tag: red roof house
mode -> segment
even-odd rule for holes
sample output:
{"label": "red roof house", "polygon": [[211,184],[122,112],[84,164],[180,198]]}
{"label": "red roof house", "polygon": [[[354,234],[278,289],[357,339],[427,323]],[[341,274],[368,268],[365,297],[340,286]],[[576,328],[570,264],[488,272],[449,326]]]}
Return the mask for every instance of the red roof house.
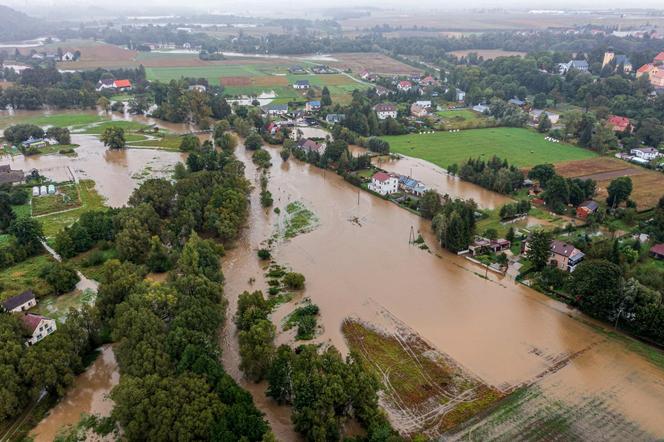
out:
{"label": "red roof house", "polygon": [[654,61],[657,62],[659,61],[664,62],[664,52],[661,52],[655,56]]}
{"label": "red roof house", "polygon": [[398,83],[397,88],[402,91],[408,91],[413,87],[413,83],[407,80],[403,80]]}
{"label": "red roof house", "polygon": [[629,118],[621,116],[611,115],[608,119],[608,124],[614,131],[619,132],[625,132],[630,126],[630,122]]}
{"label": "red roof house", "polygon": [[127,79],[122,79],[124,80],[116,80],[114,83],[114,87],[117,89],[131,89],[132,87],[131,81]]}
{"label": "red roof house", "polygon": [[664,259],[664,243],[653,245],[650,250],[651,255],[657,259]]}

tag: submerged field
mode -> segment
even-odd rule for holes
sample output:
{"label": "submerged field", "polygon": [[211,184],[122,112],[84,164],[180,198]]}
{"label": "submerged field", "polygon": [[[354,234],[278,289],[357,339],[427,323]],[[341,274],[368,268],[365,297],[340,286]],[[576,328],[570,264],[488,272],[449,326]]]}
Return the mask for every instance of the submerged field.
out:
{"label": "submerged field", "polygon": [[436,132],[432,134],[416,134],[381,137],[390,143],[391,151],[409,156],[423,159],[444,168],[454,163],[460,164],[471,157],[489,159],[494,155],[506,160],[519,167],[529,167],[539,164],[591,158],[596,156],[594,152],[563,143],[552,143],[545,140],[543,135],[527,129],[517,128],[493,128],[468,130],[453,133],[445,132]]}

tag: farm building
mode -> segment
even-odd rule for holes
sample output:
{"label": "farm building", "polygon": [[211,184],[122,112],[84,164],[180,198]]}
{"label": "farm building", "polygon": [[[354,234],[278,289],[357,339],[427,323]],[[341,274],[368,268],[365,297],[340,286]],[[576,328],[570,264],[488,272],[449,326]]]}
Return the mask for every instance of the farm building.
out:
{"label": "farm building", "polygon": [[576,212],[576,216],[581,219],[586,219],[590,214],[594,213],[598,210],[599,206],[597,202],[590,200],[582,203],[577,207]]}
{"label": "farm building", "polygon": [[650,249],[650,253],[654,258],[659,259],[664,259],[664,243],[660,243],[660,244],[653,245]]}
{"label": "farm building", "polygon": [[2,302],[2,306],[7,312],[12,313],[16,313],[28,310],[36,305],[37,301],[35,296],[32,290],[28,290],[20,294],[7,299]]}

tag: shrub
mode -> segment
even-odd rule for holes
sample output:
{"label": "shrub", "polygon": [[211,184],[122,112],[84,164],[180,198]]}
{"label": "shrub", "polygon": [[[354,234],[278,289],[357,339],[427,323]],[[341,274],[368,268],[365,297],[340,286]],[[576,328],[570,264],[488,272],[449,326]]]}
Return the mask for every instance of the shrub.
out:
{"label": "shrub", "polygon": [[305,278],[303,274],[294,272],[289,272],[284,276],[283,281],[286,286],[292,289],[298,290],[304,288]]}
{"label": "shrub", "polygon": [[258,257],[263,260],[267,260],[270,259],[271,255],[270,251],[267,249],[259,249],[257,253]]}

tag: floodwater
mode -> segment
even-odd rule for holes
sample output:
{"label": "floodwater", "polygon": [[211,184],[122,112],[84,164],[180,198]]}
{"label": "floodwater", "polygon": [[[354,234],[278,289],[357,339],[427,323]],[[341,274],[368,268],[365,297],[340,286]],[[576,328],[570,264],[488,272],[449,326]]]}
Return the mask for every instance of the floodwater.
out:
{"label": "floodwater", "polygon": [[[294,160],[283,164],[276,149],[269,149],[273,157],[269,187],[277,207],[283,209],[288,202],[300,201],[317,215],[321,224],[313,231],[277,245],[272,253],[276,261],[304,274],[307,280],[305,294],[322,309],[319,321],[325,331],[315,341],[331,343],[344,352],[348,350],[340,329],[343,319],[357,318],[389,331],[401,322],[414,330],[433,346],[453,358],[457,363],[489,384],[506,392],[518,386],[536,383],[542,386],[547,397],[572,403],[597,396],[610,398],[611,415],[619,415],[654,437],[664,437],[664,372],[620,343],[597,331],[577,312],[558,302],[507,278],[489,274],[489,281],[478,275],[482,270],[462,258],[443,251],[436,244],[429,223],[391,203],[358,190],[334,174]],[[243,290],[266,289],[263,272],[255,252],[272,233],[278,214],[261,209],[254,191],[250,224],[235,249],[229,251],[223,262],[230,316],[235,312],[238,294]],[[285,407],[277,407],[263,396],[264,385],[246,385],[252,393],[259,407],[264,410],[279,440],[291,440],[294,434],[284,415]],[[234,378],[241,380],[235,330],[230,320],[223,337],[223,363]],[[432,251],[427,252],[409,244],[411,228],[414,233],[421,232]],[[241,146],[236,153],[246,163],[249,177],[255,180],[254,165]],[[287,305],[274,314],[281,318]],[[491,202],[477,198],[480,203]]]}
{"label": "floodwater", "polygon": [[[475,184],[464,181],[454,176],[448,175],[446,171],[432,163],[420,159],[404,156],[399,159],[395,159],[385,156],[379,156],[372,159],[375,165],[387,171],[411,177],[424,183],[428,188],[436,190],[443,195],[448,194],[453,197],[457,197],[465,199],[473,199],[481,208],[492,209],[514,201],[507,196],[483,188]],[[366,153],[367,149],[357,146],[351,146],[351,152],[355,155]]]}
{"label": "floodwater", "polygon": [[[72,143],[81,145],[76,149],[77,156],[73,157],[57,154],[26,157],[22,155],[1,157],[2,164],[9,164],[14,169],[21,169],[27,172],[35,168],[43,175],[56,181],[91,179],[96,181],[96,189],[106,200],[106,204],[113,207],[120,207],[126,203],[131,193],[143,179],[158,177],[169,177],[175,164],[186,159],[185,154],[152,149],[136,149],[108,150],[96,136],[72,133]],[[154,124],[157,122],[148,117],[125,117],[115,114],[114,119],[130,119],[147,124]],[[175,132],[184,132],[187,126],[159,122],[160,126]],[[16,117],[23,117],[25,113],[21,112]],[[33,115],[44,115],[40,112]]]}
{"label": "floodwater", "polygon": [[65,396],[32,431],[30,436],[34,437],[35,442],[43,442],[52,441],[62,427],[78,423],[82,413],[98,415],[104,417],[110,415],[113,407],[113,403],[108,396],[113,387],[119,383],[119,371],[113,350],[110,345],[106,345],[101,348],[101,353],[91,366],[84,373],[77,377],[74,383]]}

